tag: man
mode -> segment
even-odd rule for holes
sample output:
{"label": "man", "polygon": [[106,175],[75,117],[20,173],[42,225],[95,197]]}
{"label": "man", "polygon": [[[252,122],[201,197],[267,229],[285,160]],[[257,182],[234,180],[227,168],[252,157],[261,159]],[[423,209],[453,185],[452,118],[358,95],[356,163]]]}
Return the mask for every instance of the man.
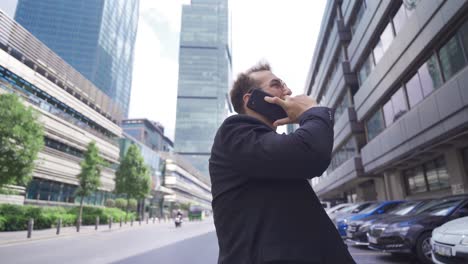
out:
{"label": "man", "polygon": [[[269,64],[260,64],[239,75],[230,93],[232,104],[238,114],[227,118],[217,132],[212,149],[209,166],[212,185],[214,219],[220,249],[218,263],[223,264],[292,263],[322,263],[341,264],[354,262],[307,180],[323,173],[330,163],[333,143],[333,128],[332,111],[328,108],[317,106],[314,100],[304,95],[291,97],[291,90],[277,77],[272,73]],[[274,122],[246,107],[253,89],[261,89],[275,97],[264,98],[267,102],[279,105],[287,112],[288,117]],[[290,123],[299,123],[300,127],[293,133],[288,135],[276,133],[276,126]]]}

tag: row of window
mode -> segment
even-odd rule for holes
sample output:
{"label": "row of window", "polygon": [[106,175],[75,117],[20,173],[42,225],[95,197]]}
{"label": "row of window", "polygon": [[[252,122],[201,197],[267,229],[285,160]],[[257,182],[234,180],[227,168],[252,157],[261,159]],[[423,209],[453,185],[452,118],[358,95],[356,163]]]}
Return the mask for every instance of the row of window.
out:
{"label": "row of window", "polygon": [[334,119],[337,120],[341,117],[341,116],[351,105],[351,99],[348,91],[346,91],[342,98],[340,98],[338,103],[335,108]]}
{"label": "row of window", "polygon": [[351,137],[351,138],[334,152],[333,155],[331,162],[327,170],[327,175],[343,164],[343,163],[351,158],[355,157],[357,153],[357,145],[354,137]]}
{"label": "row of window", "polygon": [[358,10],[353,20],[350,24],[350,26],[351,32],[354,36],[356,29],[360,23],[360,22],[362,19],[364,13],[367,8],[367,5],[366,0],[361,0],[359,4]]}
{"label": "row of window", "polygon": [[82,98],[80,94],[74,92],[71,88],[66,86],[61,80],[55,78],[54,74],[49,74],[45,69],[26,58],[24,58],[24,55],[17,50],[6,45],[0,42],[0,48],[8,52],[12,56],[17,59],[21,61],[27,66],[32,69],[37,73],[48,79],[48,80],[61,88],[79,100],[88,105],[96,111],[107,119],[111,121],[116,124],[118,124],[116,120],[115,120],[108,114],[101,111],[99,107],[92,102],[88,101],[86,98]]}
{"label": "row of window", "polygon": [[[79,158],[84,158],[84,152],[81,150],[77,148],[68,145],[61,142],[45,136],[44,140],[45,146],[57,150],[61,152],[66,153]],[[105,166],[112,169],[116,170],[118,166],[118,165],[108,160],[105,160]]]}
{"label": "row of window", "polygon": [[[26,191],[26,195],[27,199],[36,200],[49,201],[69,203],[79,203],[80,201],[79,197],[75,194],[78,186],[59,182],[53,181],[37,178],[33,178],[29,184]],[[107,192],[102,191],[98,191],[84,198],[84,204],[100,205],[104,205],[106,199],[115,199],[117,195]]]}
{"label": "row of window", "polygon": [[400,6],[396,13],[390,16],[389,21],[380,35],[376,44],[357,71],[358,75],[359,85],[362,85],[367,78],[373,70],[383,56],[386,51],[390,46],[393,40],[402,28],[406,22],[409,17],[414,11],[417,1],[413,1],[413,4],[407,4],[405,0],[405,3]]}
{"label": "row of window", "polygon": [[405,180],[408,194],[415,194],[430,191],[434,191],[444,189],[450,187],[449,179],[449,175],[447,169],[444,157],[439,157],[438,159],[432,160],[421,165],[413,168],[409,169],[403,171],[403,176]]}
{"label": "row of window", "polygon": [[387,127],[388,127],[411,108],[413,108],[426,97],[466,66],[468,62],[468,20],[461,27],[452,37],[437,50],[419,67],[417,71],[412,73],[407,81],[398,85],[401,85],[390,97],[366,122],[367,138],[369,142]]}
{"label": "row of window", "polygon": [[330,90],[330,85],[334,77],[342,63],[345,59],[343,49],[339,49],[333,60],[331,64],[330,71],[326,76],[326,78],[324,82],[324,86],[322,95],[319,99],[319,102],[324,101],[328,98]]}
{"label": "row of window", "polygon": [[42,109],[61,117],[73,123],[108,141],[113,139],[115,135],[103,127],[52,96],[33,85],[4,67],[0,66],[0,79],[12,84],[17,90],[24,93],[31,103],[38,105]]}

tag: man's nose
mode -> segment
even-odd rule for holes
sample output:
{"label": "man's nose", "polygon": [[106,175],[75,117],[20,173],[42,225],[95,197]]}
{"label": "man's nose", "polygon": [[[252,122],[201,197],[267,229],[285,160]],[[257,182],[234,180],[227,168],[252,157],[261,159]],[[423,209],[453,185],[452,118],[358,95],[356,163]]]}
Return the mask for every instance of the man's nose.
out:
{"label": "man's nose", "polygon": [[287,95],[290,96],[292,93],[292,91],[287,87],[286,86],[284,90],[283,88],[283,95]]}

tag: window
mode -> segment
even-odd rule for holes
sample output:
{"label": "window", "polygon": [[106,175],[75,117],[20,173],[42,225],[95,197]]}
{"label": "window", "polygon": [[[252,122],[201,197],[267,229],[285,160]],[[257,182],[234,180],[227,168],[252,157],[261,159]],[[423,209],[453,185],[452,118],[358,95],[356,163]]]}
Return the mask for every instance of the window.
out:
{"label": "window", "polygon": [[430,191],[431,190],[437,190],[445,188],[447,188],[450,186],[449,182],[449,178],[444,158],[440,157],[432,162],[427,163],[423,166],[425,166],[426,175]]}
{"label": "window", "polygon": [[347,90],[344,95],[338,104],[335,109],[335,114],[334,119],[337,120],[341,117],[341,116],[347,109],[350,105],[350,100],[349,95]]}
{"label": "window", "polygon": [[340,147],[336,150],[333,154],[332,160],[328,169],[327,170],[327,174],[329,174],[345,162],[356,155],[357,151],[357,146],[356,142],[354,138],[350,138]]}
{"label": "window", "polygon": [[395,33],[398,34],[400,30],[401,30],[407,19],[407,17],[404,5],[401,5],[399,9],[393,18],[393,24],[395,29]]}
{"label": "window", "polygon": [[408,96],[410,108],[412,108],[423,99],[423,95],[421,87],[421,85],[418,73],[416,73],[405,85]]}
{"label": "window", "polygon": [[383,108],[383,112],[385,120],[386,127],[388,127],[389,126],[405,113],[408,109],[407,105],[406,98],[404,91],[401,87],[400,89],[395,92],[389,101],[385,104]]}
{"label": "window", "polygon": [[405,177],[408,189],[408,194],[413,194],[428,191],[432,191],[444,189],[450,187],[448,171],[447,170],[444,157],[442,156],[434,160],[432,160],[414,168],[406,170],[402,173]]}
{"label": "window", "polygon": [[450,79],[453,76],[462,68],[465,66],[466,62],[459,40],[458,35],[454,35],[439,51],[439,56],[441,64],[442,71],[446,80]]}
{"label": "window", "polygon": [[439,87],[442,83],[442,81],[438,65],[436,56],[432,55],[419,69],[418,72],[420,79],[420,80],[422,87],[423,96],[426,97],[435,89]]}
{"label": "window", "polygon": [[352,24],[351,23],[351,28],[352,34],[354,34],[362,18],[364,13],[365,13],[366,7],[366,2],[367,1],[363,0],[361,2],[355,18]]}
{"label": "window", "polygon": [[408,193],[411,194],[419,193],[427,191],[427,186],[425,180],[424,173],[421,167],[417,167],[417,168],[410,169],[405,171],[404,174],[406,178],[407,182],[408,189]]}
{"label": "window", "polygon": [[385,52],[386,51],[387,51],[393,40],[395,35],[392,27],[392,23],[390,21],[385,27],[379,38],[379,41],[374,49],[375,64],[377,64]]}
{"label": "window", "polygon": [[465,53],[468,53],[468,21],[462,25],[462,26],[459,33],[461,38],[463,47],[464,47]]}
{"label": "window", "polygon": [[377,64],[383,56],[384,52],[385,52],[383,46],[382,42],[380,39],[379,42],[378,42],[373,50],[374,60],[375,58],[375,63]]}
{"label": "window", "polygon": [[391,23],[388,23],[381,35],[380,38],[381,44],[382,42],[382,47],[384,52],[388,49],[392,42],[394,38],[394,35]]}
{"label": "window", "polygon": [[360,85],[362,85],[372,71],[374,67],[374,62],[372,54],[372,52],[363,63],[359,71],[358,76]]}
{"label": "window", "polygon": [[383,131],[385,127],[383,118],[381,110],[379,108],[374,114],[366,123],[367,138],[369,142],[370,141],[382,131]]}

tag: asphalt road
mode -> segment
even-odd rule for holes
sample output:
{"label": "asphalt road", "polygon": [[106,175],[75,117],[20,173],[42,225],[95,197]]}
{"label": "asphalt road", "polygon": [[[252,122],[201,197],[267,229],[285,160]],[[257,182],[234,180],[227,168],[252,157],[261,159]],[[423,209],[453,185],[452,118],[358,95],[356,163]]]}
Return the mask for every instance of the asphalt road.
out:
{"label": "asphalt road", "polygon": [[[165,223],[157,225],[144,225],[135,229],[117,230],[92,234],[26,242],[13,245],[0,245],[0,264],[15,263],[32,263],[36,264],[45,263],[103,263],[134,264],[143,263],[172,264],[205,264],[216,263],[218,250],[213,224],[210,219],[202,222],[186,223],[179,229],[175,229],[172,223]],[[396,263],[401,264],[415,263],[405,257],[397,258],[388,254],[381,253],[357,247],[350,246],[349,249],[356,262],[360,264]]]}

